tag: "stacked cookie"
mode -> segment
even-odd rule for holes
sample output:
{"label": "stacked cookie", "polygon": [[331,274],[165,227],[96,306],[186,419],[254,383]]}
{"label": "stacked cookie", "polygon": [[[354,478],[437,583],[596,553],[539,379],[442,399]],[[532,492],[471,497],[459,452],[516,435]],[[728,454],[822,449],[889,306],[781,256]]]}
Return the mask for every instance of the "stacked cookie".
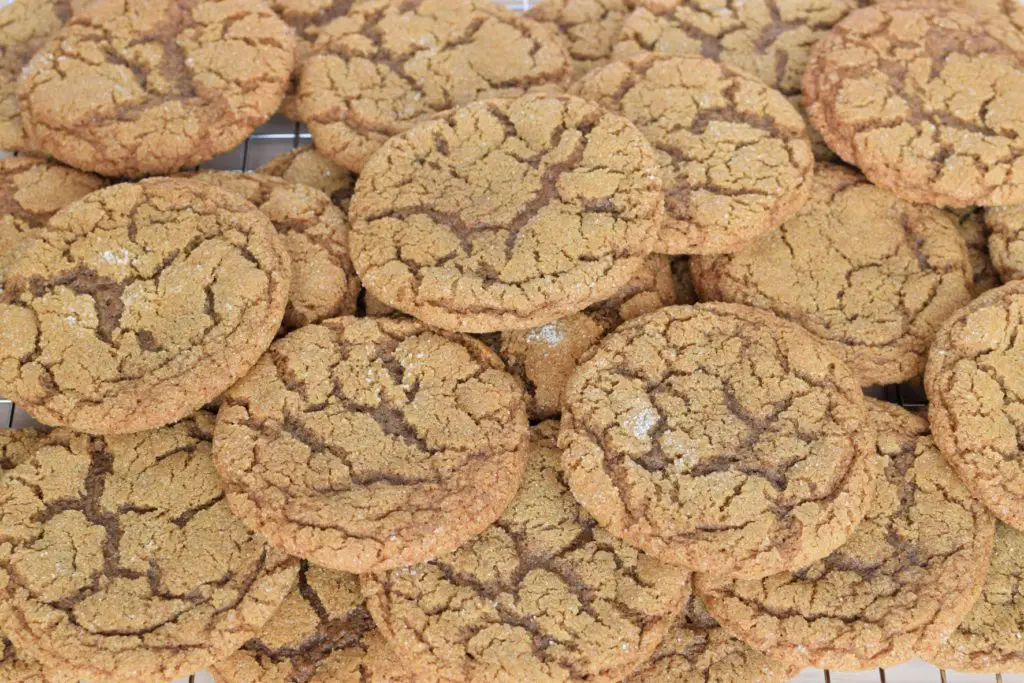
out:
{"label": "stacked cookie", "polygon": [[[1002,6],[778,0],[707,8],[688,0],[550,0],[521,16],[484,0],[90,0],[18,0],[0,9],[0,145],[29,155],[0,160],[0,390],[49,429],[0,433],[0,680],[162,681],[210,667],[219,681],[783,681],[805,665],[849,671],[921,658],[972,671],[1023,667],[1019,545],[1024,516],[1018,327],[1024,324],[1024,193],[1017,172],[1024,97],[1024,39]],[[308,125],[316,148],[293,151],[250,175],[194,169],[239,143],[277,110]],[[932,405],[927,417],[865,397],[864,388],[922,377]]]}

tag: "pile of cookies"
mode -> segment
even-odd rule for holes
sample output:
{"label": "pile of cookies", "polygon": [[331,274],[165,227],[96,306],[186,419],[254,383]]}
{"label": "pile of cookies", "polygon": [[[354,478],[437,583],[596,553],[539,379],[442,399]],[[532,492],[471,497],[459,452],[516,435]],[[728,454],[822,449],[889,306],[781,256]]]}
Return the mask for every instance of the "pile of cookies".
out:
{"label": "pile of cookies", "polygon": [[[16,0],[0,5],[0,148],[19,154],[0,160],[0,391],[46,427],[0,431],[0,681],[164,681],[209,667],[219,682],[596,681],[785,681],[806,665],[845,671],[888,666],[916,657],[962,671],[1024,671],[1024,285],[1024,14],[1013,2],[817,0],[546,0],[522,16],[484,0]],[[315,141],[248,175],[195,168],[238,144],[277,111],[307,125]],[[926,416],[866,396],[864,389],[923,378],[930,405]]]}

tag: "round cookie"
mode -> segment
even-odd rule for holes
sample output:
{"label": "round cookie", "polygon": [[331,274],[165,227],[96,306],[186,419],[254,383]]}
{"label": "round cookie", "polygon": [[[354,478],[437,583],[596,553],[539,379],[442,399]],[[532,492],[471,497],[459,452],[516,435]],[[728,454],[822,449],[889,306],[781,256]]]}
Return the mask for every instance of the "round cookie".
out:
{"label": "round cookie", "polygon": [[289,182],[303,184],[321,191],[330,196],[333,203],[346,211],[355,185],[355,176],[351,173],[328,159],[310,146],[304,146],[274,158],[259,170],[264,174],[281,178]]}
{"label": "round cookie", "polygon": [[530,454],[520,491],[498,520],[472,542],[429,563],[362,577],[368,608],[398,657],[412,664],[427,681],[619,681],[655,651],[690,592],[689,573],[657,561],[609,536],[574,500],[565,481],[556,444],[557,422],[545,422],[531,429]]}
{"label": "round cookie", "polygon": [[633,8],[634,0],[542,0],[526,12],[526,16],[550,27],[565,41],[572,60],[574,79],[587,72],[608,62],[625,18]]}
{"label": "round cookie", "polygon": [[686,607],[651,658],[626,679],[626,683],[761,683],[784,683],[797,674],[799,667],[766,657],[727,632],[710,616],[699,597],[691,596]]}
{"label": "round cookie", "polygon": [[113,186],[90,194],[59,212],[20,249],[18,258],[0,274],[0,382],[6,395],[43,423],[91,433],[129,433],[168,424],[188,415],[216,397],[252,367],[279,329],[288,295],[290,265],[287,251],[270,221],[256,207],[235,194],[198,181],[166,178]]}
{"label": "round cookie", "polygon": [[1006,206],[1004,207],[989,207],[984,210],[984,224],[988,231],[988,251],[993,267],[1003,282],[1024,278],[1024,206]]}
{"label": "round cookie", "polygon": [[[606,334],[628,320],[676,302],[676,288],[669,259],[661,255],[651,255],[639,272],[611,298],[586,309],[533,329],[502,332],[495,347],[513,375],[517,376],[527,388],[529,397],[528,414],[531,420],[551,418],[559,415],[562,391],[581,356]],[[367,301],[367,313],[373,309]]]}
{"label": "round cookie", "polygon": [[958,218],[958,230],[966,245],[973,272],[973,292],[976,296],[999,285],[1000,279],[990,257],[988,243],[989,233],[984,216],[985,212],[981,209],[970,208],[952,211]]}
{"label": "round cookie", "polygon": [[667,307],[627,323],[606,337],[576,369],[563,395],[560,445],[572,493],[609,532],[667,562],[720,576],[758,578],[807,565],[829,554],[845,541],[867,511],[878,470],[872,433],[858,382],[824,344],[799,327],[760,310],[732,304]]}
{"label": "round cookie", "polygon": [[1020,529],[1024,528],[1024,463],[1019,445],[1024,426],[1020,406],[1024,398],[1024,348],[1018,340],[1018,332],[1024,325],[1024,281],[1015,281],[984,293],[950,318],[938,331],[929,354],[924,383],[929,402],[929,421],[938,447],[968,488],[1001,520]]}
{"label": "round cookie", "polygon": [[572,91],[632,120],[656,149],[666,196],[666,213],[654,251],[672,254],[714,254],[737,252],[757,237],[769,233],[795,214],[809,198],[814,159],[804,120],[782,95],[742,72],[703,57],[647,54],[607,65],[585,76]]}
{"label": "round cookie", "polygon": [[384,303],[440,328],[478,333],[538,327],[611,296],[639,270],[652,249],[664,211],[662,187],[653,150],[636,127],[623,118],[573,96],[528,95],[520,98],[479,102],[440,115],[387,142],[363,169],[350,208],[352,259],[365,287]]}
{"label": "round cookie", "polygon": [[92,437],[62,429],[48,435],[33,457],[7,473],[0,485],[0,537],[6,549],[0,560],[7,634],[17,647],[46,667],[89,680],[171,680],[222,660],[259,631],[294,585],[298,562],[272,549],[231,515],[209,455],[214,416],[201,412],[173,426],[125,436]]}
{"label": "round cookie", "polygon": [[468,337],[434,331],[412,319],[343,317],[304,327],[274,343],[253,370],[227,394],[219,413],[213,456],[233,511],[278,546],[313,563],[342,571],[369,572],[422,562],[452,550],[485,529],[500,514],[516,491],[525,465],[528,432],[523,387],[502,369],[501,361],[488,347]]}
{"label": "round cookie", "polygon": [[301,74],[298,105],[301,118],[308,126],[318,150],[341,165],[358,173],[372,153],[389,137],[402,133],[432,114],[482,99],[512,97],[536,88],[557,89],[566,83],[573,67],[568,53],[551,29],[487,0],[367,0],[358,3],[346,14],[323,27]]}
{"label": "round cookie", "polygon": [[261,0],[90,0],[27,64],[19,83],[19,96],[24,128],[37,148],[72,166],[110,176],[132,177],[173,172],[208,160],[235,147],[275,112],[283,96],[294,63],[295,35]]}
{"label": "round cookie", "polygon": [[1018,178],[1024,143],[1017,130],[1024,127],[1024,110],[1019,106],[1024,94],[1024,36],[1004,21],[995,21],[942,3],[883,3],[853,11],[814,46],[803,79],[803,93],[809,117],[832,149],[844,160],[859,167],[869,180],[908,201],[947,206],[1003,205],[1024,202],[1024,182]]}
{"label": "round cookie", "polygon": [[987,672],[996,673],[1024,670],[1024,647],[1019,636],[1024,629],[1024,596],[1022,592],[1022,579],[1024,575],[1024,533],[1002,523],[997,523],[992,557],[980,598],[959,626],[939,648],[925,655],[928,660],[937,666],[964,672]]}
{"label": "round cookie", "polygon": [[193,178],[240,195],[260,209],[272,222],[289,253],[291,265],[291,280],[288,303],[284,314],[283,325],[287,330],[332,317],[354,314],[361,286],[348,254],[348,222],[345,213],[331,202],[330,197],[315,188],[256,173],[245,173],[225,171],[203,171]]}
{"label": "round cookie", "polygon": [[911,204],[871,184],[852,168],[820,163],[815,173],[809,202],[777,231],[757,241],[738,254],[691,258],[691,271],[697,291],[703,300],[723,300],[765,308],[797,323],[819,337],[850,367],[862,385],[897,383],[920,375],[934,333],[946,318],[971,299],[973,276],[967,249],[957,230],[955,216],[936,208]]}
{"label": "round cookie", "polygon": [[709,610],[727,630],[765,654],[794,664],[846,671],[892,666],[934,649],[951,635],[979,596],[992,552],[995,522],[981,504],[974,500],[942,457],[928,433],[928,421],[900,407],[867,398],[869,421],[878,429],[877,452],[884,465],[869,511],[847,542],[829,555],[802,569],[757,580],[728,580],[711,574],[698,576],[698,590]]}

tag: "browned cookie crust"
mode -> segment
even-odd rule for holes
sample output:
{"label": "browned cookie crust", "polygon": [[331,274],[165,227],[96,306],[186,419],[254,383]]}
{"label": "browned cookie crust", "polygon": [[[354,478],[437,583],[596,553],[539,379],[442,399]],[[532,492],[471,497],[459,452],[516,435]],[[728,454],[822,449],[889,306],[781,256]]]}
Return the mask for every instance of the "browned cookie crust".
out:
{"label": "browned cookie crust", "polygon": [[60,429],[47,436],[34,456],[6,474],[0,486],[0,503],[4,510],[0,533],[5,549],[0,561],[7,635],[17,647],[49,668],[92,681],[169,680],[215,663],[254,636],[293,587],[298,562],[270,549],[230,514],[210,458],[213,415],[200,413],[173,426],[126,436],[93,437]]}
{"label": "browned cookie crust", "polygon": [[454,552],[425,564],[362,577],[370,612],[400,658],[412,664],[426,681],[511,682],[618,681],[650,655],[667,631],[689,593],[689,573],[661,563],[611,537],[574,500],[565,480],[555,439],[559,428],[556,422],[545,422],[531,429],[530,457],[520,491],[499,519],[480,536]]}
{"label": "browned cookie crust", "polygon": [[990,207],[984,210],[984,222],[988,232],[988,251],[993,267],[1003,282],[1024,278],[1024,206],[1006,206],[1004,207]]}
{"label": "browned cookie crust", "polygon": [[983,294],[950,318],[938,332],[930,352],[924,380],[929,403],[929,421],[938,447],[968,488],[1001,520],[1020,529],[1024,529],[1024,465],[1020,447],[1024,426],[1021,405],[1024,401],[1024,349],[1018,335],[1024,323],[1024,281],[1014,281]]}
{"label": "browned cookie crust", "polygon": [[948,206],[1000,205],[1024,202],[1024,176],[1021,172],[1024,140],[1017,132],[1024,124],[1024,110],[1019,106],[1024,66],[1024,37],[1005,21],[997,21],[938,2],[885,3],[857,10],[838,23],[827,36],[815,44],[802,83],[809,117],[833,150],[846,161],[859,167],[868,179],[909,201]]}
{"label": "browned cookie crust", "polygon": [[624,118],[574,96],[529,95],[515,99],[482,101],[442,114],[387,142],[363,169],[350,210],[352,258],[366,288],[384,303],[438,327],[473,333],[532,328],[547,323],[611,296],[637,272],[652,249],[663,214],[663,196],[653,150],[636,127]]}
{"label": "browned cookie crust", "polygon": [[572,59],[574,77],[578,77],[591,70],[607,63],[611,57],[613,47],[626,17],[633,8],[634,0],[542,0],[529,9],[525,15],[554,29],[566,44]]}
{"label": "browned cookie crust", "polygon": [[719,576],[758,578],[807,565],[833,551],[844,542],[866,513],[879,469],[859,383],[824,344],[799,327],[760,310],[728,303],[667,307],[627,323],[604,339],[574,373],[564,394],[560,439],[568,481],[576,497],[611,533],[665,561]]}
{"label": "browned cookie crust", "polygon": [[137,176],[172,172],[207,160],[238,145],[278,108],[294,62],[295,35],[261,0],[92,0],[49,40],[27,66],[18,87],[24,126],[33,143],[45,152],[77,168],[112,176]]}
{"label": "browned cookie crust", "polygon": [[955,217],[939,209],[907,203],[886,190],[873,186],[854,170],[837,165],[819,164],[812,185],[811,199],[798,214],[779,229],[736,254],[691,259],[691,270],[698,293],[706,300],[723,300],[765,308],[798,323],[827,342],[832,351],[845,361],[863,385],[896,383],[920,375],[934,333],[946,318],[971,299],[973,277],[967,249],[957,230]]}
{"label": "browned cookie crust", "polygon": [[425,561],[460,546],[497,518],[516,492],[525,463],[528,432],[523,390],[490,349],[469,337],[436,332],[411,319],[342,317],[301,328],[275,343],[247,377],[229,392],[219,412],[214,457],[233,511],[281,548],[319,565],[350,572],[376,571]]}
{"label": "browned cookie crust", "polygon": [[877,449],[884,466],[869,512],[847,542],[827,557],[797,571],[778,574],[759,581],[729,581],[710,574],[698,576],[698,589],[710,611],[726,628],[761,652],[797,665],[843,670],[857,670],[894,665],[935,649],[950,636],[979,595],[992,551],[995,521],[963,485],[943,459],[927,431],[926,420],[897,406],[868,399],[868,416],[878,432]]}
{"label": "browned cookie crust", "polygon": [[[989,239],[989,229],[986,224],[985,211],[977,207],[952,211],[958,218],[958,230],[966,245],[973,273],[973,292],[975,296],[995,287],[1000,284],[1000,278],[991,259],[988,245]],[[996,207],[991,211],[998,211],[1003,210]]]}
{"label": "browned cookie crust", "polygon": [[319,190],[330,196],[333,203],[346,211],[354,188],[356,178],[352,173],[331,161],[310,146],[304,146],[273,159],[260,169],[261,173],[282,178],[287,181],[306,185]]}
{"label": "browned cookie crust", "polygon": [[389,137],[401,133],[431,114],[482,99],[516,96],[538,87],[558,88],[566,83],[571,73],[571,59],[551,29],[487,0],[367,0],[356,5],[345,15],[324,26],[303,69],[299,89],[299,112],[313,136],[317,149],[344,167],[358,172],[372,153]]}
{"label": "browned cookie crust", "polygon": [[809,197],[814,160],[804,120],[782,95],[743,72],[696,55],[676,56],[649,54],[610,64],[587,75],[572,89],[579,95],[628,118],[643,132],[656,151],[666,195],[666,214],[654,251],[671,254],[728,253],[740,250],[754,239],[773,230],[796,213]]}
{"label": "browned cookie crust", "polygon": [[195,180],[156,179],[110,187],[91,194],[63,209],[19,251],[19,258],[5,268],[0,296],[0,382],[4,393],[44,423],[92,433],[127,433],[157,427],[185,417],[227,389],[254,364],[279,329],[287,298],[290,266],[287,252],[269,220],[255,206],[234,194]]}

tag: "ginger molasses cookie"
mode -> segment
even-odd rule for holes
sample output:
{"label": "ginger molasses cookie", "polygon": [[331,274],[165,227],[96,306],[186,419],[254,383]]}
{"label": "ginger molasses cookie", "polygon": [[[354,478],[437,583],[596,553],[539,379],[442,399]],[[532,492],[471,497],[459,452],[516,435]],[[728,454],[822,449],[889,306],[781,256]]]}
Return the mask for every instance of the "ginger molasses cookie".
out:
{"label": "ginger molasses cookie", "polygon": [[577,77],[608,62],[625,18],[633,8],[634,0],[542,0],[527,11],[526,16],[549,26],[555,30],[566,43],[573,63],[573,75]]}
{"label": "ginger molasses cookie", "polygon": [[684,611],[678,618],[650,660],[643,664],[627,679],[627,683],[769,683],[784,683],[797,674],[799,667],[778,660],[774,660],[753,649],[724,630],[708,613],[701,599],[695,595],[690,598]]}
{"label": "ginger molasses cookie", "polygon": [[844,160],[859,167],[871,182],[891,190],[905,200],[943,206],[1005,205],[1024,202],[1024,180],[1018,177],[1024,142],[1016,131],[1024,125],[1024,111],[1019,105],[1024,93],[1024,36],[1005,21],[996,21],[942,3],[896,2],[862,8],[848,15],[814,46],[803,79],[804,98],[810,118],[832,149]]}
{"label": "ginger molasses cookie", "polygon": [[1019,340],[1019,332],[1024,325],[1024,281],[1015,281],[984,293],[950,318],[938,331],[929,354],[924,383],[929,402],[929,421],[938,447],[968,488],[1001,520],[1020,529],[1024,529],[1024,463],[1019,445],[1024,423],[1020,408],[1024,400],[1024,348]]}
{"label": "ginger molasses cookie", "polygon": [[911,204],[872,184],[854,170],[836,165],[818,164],[812,184],[811,198],[799,213],[780,228],[737,254],[691,258],[691,272],[698,292],[703,300],[723,300],[766,308],[801,325],[822,339],[851,369],[863,385],[898,383],[921,374],[934,333],[945,319],[972,298],[973,275],[968,253],[953,215],[937,208]]}
{"label": "ginger molasses cookie", "polygon": [[575,496],[607,531],[667,562],[721,576],[758,578],[807,565],[829,554],[844,542],[867,511],[878,470],[872,431],[858,382],[827,346],[799,327],[758,309],[730,304],[667,307],[624,324],[599,343],[573,374],[563,395],[560,447],[564,449],[565,474]]}
{"label": "ginger molasses cookie", "polygon": [[371,615],[399,657],[413,665],[426,680],[461,681],[619,681],[654,652],[690,593],[689,573],[662,563],[610,536],[574,500],[566,482],[555,442],[559,424],[546,422],[531,428],[530,455],[520,491],[498,520],[472,542],[429,563],[362,577]]}
{"label": "ginger molasses cookie", "polygon": [[27,429],[0,429],[0,471],[7,471],[31,458],[35,451],[39,447],[41,439],[45,436],[44,432],[36,429],[29,428]]}
{"label": "ginger molasses cookie", "polygon": [[[651,255],[632,279],[609,299],[593,305],[585,310],[529,330],[518,330],[501,333],[496,348],[511,372],[523,382],[529,395],[528,415],[532,419],[545,419],[559,415],[562,391],[581,356],[606,334],[628,320],[676,302],[676,289],[669,258],[662,255]],[[367,311],[372,310],[368,300]]]}
{"label": "ginger molasses cookie", "polygon": [[7,635],[17,648],[47,667],[92,681],[170,680],[220,661],[257,633],[294,585],[298,562],[270,548],[230,513],[209,454],[214,415],[198,413],[172,426],[130,435],[93,437],[60,428],[46,437],[33,457],[6,473],[0,485],[0,536],[5,548],[0,565]]}
{"label": "ginger molasses cookie", "polygon": [[354,188],[356,178],[352,173],[334,163],[310,146],[304,146],[273,159],[260,169],[261,173],[282,178],[290,182],[303,184],[319,190],[330,196],[333,203],[346,211]]}
{"label": "ginger molasses cookie", "polygon": [[348,221],[345,213],[324,193],[308,186],[257,173],[245,173],[225,171],[203,171],[194,178],[238,194],[259,208],[272,222],[289,253],[291,264],[291,282],[288,301],[283,320],[284,328],[295,328],[331,317],[354,314],[361,285],[348,254]]}
{"label": "ginger molasses cookie", "polygon": [[6,266],[0,284],[0,384],[6,394],[44,424],[67,426],[88,433],[129,433],[168,424],[191,414],[229,387],[254,364],[278,331],[289,293],[289,254],[268,218],[250,203],[235,194],[195,180],[163,178],[114,186],[92,193],[62,210],[20,247],[18,259]]}
{"label": "ginger molasses cookie", "polygon": [[368,0],[354,5],[348,13],[323,26],[301,74],[298,111],[312,133],[317,150],[341,165],[358,173],[368,158],[387,138],[405,131],[429,115],[478,100],[511,97],[542,87],[557,89],[567,83],[573,69],[568,52],[551,29],[488,0]]}
{"label": "ginger molasses cookie", "polygon": [[884,465],[868,514],[844,545],[807,567],[757,580],[730,580],[711,574],[698,576],[698,589],[709,610],[727,629],[766,655],[796,664],[849,671],[891,666],[937,648],[956,629],[979,595],[993,550],[994,520],[966,489],[942,457],[928,433],[927,421],[901,407],[867,398],[869,419],[877,429],[877,452]]}
{"label": "ginger molasses cookie", "polygon": [[131,177],[167,173],[198,164],[236,146],[275,112],[284,94],[294,62],[295,36],[291,29],[260,0],[91,0],[47,42],[26,67],[18,88],[24,127],[37,148],[74,167],[107,175]]}
{"label": "ginger molasses cookie", "polygon": [[313,563],[343,571],[370,572],[421,562],[456,548],[487,527],[505,508],[517,489],[525,463],[528,436],[525,397],[520,383],[504,371],[500,360],[487,346],[469,337],[435,331],[412,319],[343,317],[304,327],[275,342],[253,370],[227,394],[219,412],[214,457],[233,511],[278,546]]}
{"label": "ginger molasses cookie", "polygon": [[988,232],[988,251],[993,267],[1003,282],[1024,278],[1024,206],[1006,206],[1004,207],[989,207],[984,210],[984,222]]}
{"label": "ginger molasses cookie", "polygon": [[666,213],[654,251],[671,254],[728,253],[740,250],[754,239],[771,231],[795,214],[809,198],[814,159],[804,120],[783,96],[745,73],[703,57],[648,54],[607,65],[585,76],[574,88],[575,93],[625,117],[637,125],[654,147],[659,162],[666,196]]}
{"label": "ginger molasses cookie", "polygon": [[[969,208],[951,211],[958,217],[958,230],[966,245],[973,272],[973,292],[976,296],[999,285],[1000,279],[990,256],[988,243],[989,239],[989,230],[986,225],[984,210],[976,208]],[[1004,209],[994,207],[991,211],[1000,211]]]}
{"label": "ginger molasses cookie", "polygon": [[440,328],[480,333],[540,326],[611,296],[639,270],[654,245],[663,214],[663,194],[654,152],[639,130],[626,119],[576,97],[529,94],[521,98],[478,102],[440,115],[388,141],[363,169],[350,207],[352,259],[365,287],[384,303]]}

